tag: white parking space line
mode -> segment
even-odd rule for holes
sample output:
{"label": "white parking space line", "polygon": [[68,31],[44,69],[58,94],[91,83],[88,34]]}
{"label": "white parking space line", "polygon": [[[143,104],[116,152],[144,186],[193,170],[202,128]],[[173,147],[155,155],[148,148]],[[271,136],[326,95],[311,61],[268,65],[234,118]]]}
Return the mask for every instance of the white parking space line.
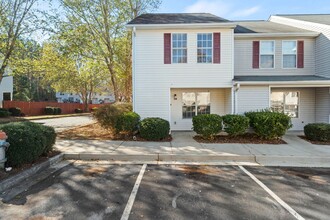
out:
{"label": "white parking space line", "polygon": [[305,220],[305,218],[304,218],[300,215],[291,207],[279,197],[271,190],[264,184],[251,173],[248,171],[242,166],[237,166],[244,172],[252,179],[261,187],[272,197],[283,207],[297,219],[300,220]]}
{"label": "white parking space line", "polygon": [[147,164],[143,164],[143,165],[137,178],[134,186],[131,193],[127,203],[124,211],[122,215],[121,220],[128,220],[130,213],[136,197],[140,184],[144,174],[145,170],[147,166]]}

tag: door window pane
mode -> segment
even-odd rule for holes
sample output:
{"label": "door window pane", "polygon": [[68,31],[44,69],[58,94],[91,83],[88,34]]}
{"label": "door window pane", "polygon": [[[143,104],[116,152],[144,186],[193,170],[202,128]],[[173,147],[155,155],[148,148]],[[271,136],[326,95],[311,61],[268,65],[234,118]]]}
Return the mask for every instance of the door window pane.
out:
{"label": "door window pane", "polygon": [[182,116],[184,119],[189,118],[191,118],[196,115],[196,94],[194,93],[182,93]]}
{"label": "door window pane", "polygon": [[197,114],[210,114],[210,93],[208,92],[199,92],[201,93],[197,93]]}
{"label": "door window pane", "polygon": [[292,118],[298,118],[299,116],[299,93],[297,92],[272,92],[271,95],[271,107],[273,111],[277,112],[281,112],[286,114]]}

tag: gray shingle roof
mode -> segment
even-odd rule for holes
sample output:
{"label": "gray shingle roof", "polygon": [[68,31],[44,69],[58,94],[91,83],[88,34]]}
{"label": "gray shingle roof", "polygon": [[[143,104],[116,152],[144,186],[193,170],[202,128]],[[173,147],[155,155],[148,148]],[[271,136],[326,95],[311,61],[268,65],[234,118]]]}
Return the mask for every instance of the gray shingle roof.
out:
{"label": "gray shingle roof", "polygon": [[310,22],[318,23],[328,25],[330,25],[330,14],[291,14],[293,15],[285,14],[280,14],[275,16],[279,16],[294,19]]}
{"label": "gray shingle roof", "polygon": [[254,82],[266,82],[268,81],[273,82],[292,81],[330,81],[330,78],[320,77],[322,76],[310,75],[286,75],[282,76],[236,76],[234,77],[234,81],[249,82],[249,81]]}
{"label": "gray shingle roof", "polygon": [[296,33],[303,32],[305,33],[310,31],[285,25],[272,22],[268,21],[236,21],[238,22],[233,21],[238,24],[234,31],[234,33],[243,33],[241,34],[248,33]]}
{"label": "gray shingle roof", "polygon": [[137,17],[128,23],[129,24],[180,24],[199,23],[216,23],[229,22],[229,21],[223,18],[214,15],[209,13],[150,13],[148,14],[143,14]]}

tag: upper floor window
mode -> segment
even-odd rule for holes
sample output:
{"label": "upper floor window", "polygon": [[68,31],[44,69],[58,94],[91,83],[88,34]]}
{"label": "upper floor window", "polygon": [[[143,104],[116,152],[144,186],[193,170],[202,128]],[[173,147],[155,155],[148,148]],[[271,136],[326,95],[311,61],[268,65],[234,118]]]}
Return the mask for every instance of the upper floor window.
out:
{"label": "upper floor window", "polygon": [[172,34],[172,62],[175,63],[187,63],[187,34],[181,33],[174,33],[176,34]]}
{"label": "upper floor window", "polygon": [[200,63],[212,63],[212,46],[213,48],[212,41],[212,33],[203,33],[201,34],[197,34],[197,62]]}
{"label": "upper floor window", "polygon": [[275,50],[275,42],[273,41],[260,41],[260,68],[274,68]]}
{"label": "upper floor window", "polygon": [[296,68],[297,66],[297,41],[283,41],[282,44],[283,63],[283,68]]}

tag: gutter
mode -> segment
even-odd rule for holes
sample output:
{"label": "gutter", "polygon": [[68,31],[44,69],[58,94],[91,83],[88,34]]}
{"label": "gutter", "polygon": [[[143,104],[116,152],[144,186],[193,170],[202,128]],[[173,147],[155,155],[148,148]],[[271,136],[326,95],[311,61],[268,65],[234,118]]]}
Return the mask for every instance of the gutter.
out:
{"label": "gutter", "polygon": [[286,33],[282,32],[284,33],[246,33],[244,34],[240,33],[234,34],[234,38],[237,39],[246,38],[250,38],[267,37],[273,37],[271,38],[278,37],[309,37],[314,38],[320,35],[320,33],[316,32],[296,32]]}
{"label": "gutter", "polygon": [[330,86],[330,80],[314,81],[236,81],[234,80],[235,83],[238,83],[242,85],[296,85],[298,86],[303,85],[314,86],[312,85]]}
{"label": "gutter", "polygon": [[236,24],[234,23],[229,22],[225,23],[197,23],[189,24],[185,23],[181,24],[128,24],[125,26],[129,29],[133,29],[134,27],[140,29],[170,29],[168,28],[175,29],[182,29],[201,28],[199,29],[208,28],[235,28],[236,26]]}

